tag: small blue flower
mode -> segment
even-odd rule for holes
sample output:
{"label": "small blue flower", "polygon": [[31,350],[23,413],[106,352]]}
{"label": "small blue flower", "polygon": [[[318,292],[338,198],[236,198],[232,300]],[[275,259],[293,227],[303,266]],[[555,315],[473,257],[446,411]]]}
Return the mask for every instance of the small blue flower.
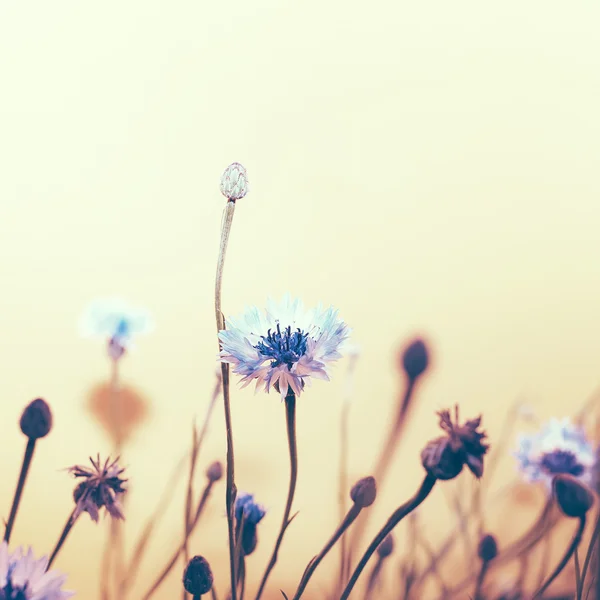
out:
{"label": "small blue flower", "polygon": [[562,420],[552,419],[543,426],[539,432],[529,435],[522,435],[519,440],[518,449],[514,454],[518,462],[518,467],[525,481],[534,482],[543,481],[550,490],[553,477],[559,474],[568,474],[578,478],[586,484],[591,485],[593,481],[595,458],[595,451],[591,442],[586,438],[584,430],[574,424],[567,418]]}
{"label": "small blue flower", "polygon": [[256,379],[257,390],[261,383],[267,392],[274,386],[284,399],[290,389],[298,396],[313,377],[328,380],[327,366],[342,357],[340,351],[350,332],[348,326],[339,318],[336,310],[332,308],[324,309],[320,306],[309,312],[305,311],[300,300],[293,300],[287,295],[278,303],[269,300],[264,313],[253,307],[246,310],[241,316],[227,320],[227,328],[219,332],[222,349],[220,356],[221,361],[232,364],[234,372],[241,376],[244,387]]}
{"label": "small blue flower", "polygon": [[86,337],[101,337],[109,341],[109,352],[113,358],[119,358],[125,350],[131,348],[133,339],[137,335],[150,332],[153,328],[152,320],[148,311],[132,307],[119,297],[95,300],[85,311],[80,324],[81,333]]}
{"label": "small blue flower", "polygon": [[254,500],[254,495],[242,492],[237,497],[235,502],[234,513],[236,520],[240,523],[243,517],[245,524],[255,526],[262,520],[266,513],[266,511],[262,505],[257,504]]}

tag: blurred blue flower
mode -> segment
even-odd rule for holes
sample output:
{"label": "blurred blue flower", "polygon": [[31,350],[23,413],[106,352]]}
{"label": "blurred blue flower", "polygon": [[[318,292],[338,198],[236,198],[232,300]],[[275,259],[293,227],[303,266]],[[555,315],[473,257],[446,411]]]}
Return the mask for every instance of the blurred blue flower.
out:
{"label": "blurred blue flower", "polygon": [[595,451],[593,445],[587,438],[583,429],[572,423],[569,419],[550,419],[537,433],[520,436],[517,450],[514,454],[518,462],[518,467],[525,481],[534,482],[543,481],[550,490],[553,477],[559,474],[568,474],[578,478],[583,482],[589,485],[593,484],[595,460]]}
{"label": "blurred blue flower", "polygon": [[74,592],[61,589],[66,580],[66,576],[55,570],[47,571],[48,561],[47,557],[36,559],[31,548],[25,554],[20,547],[11,554],[5,541],[0,546],[0,598],[26,600],[65,600],[73,596]]}
{"label": "blurred blue flower", "polygon": [[227,329],[219,332],[222,349],[220,356],[221,361],[232,364],[234,372],[241,376],[243,385],[247,385],[255,378],[257,390],[261,383],[267,392],[274,386],[284,399],[290,389],[298,396],[313,377],[328,380],[327,366],[341,357],[340,348],[350,334],[349,328],[338,316],[338,312],[334,308],[323,309],[321,305],[306,313],[300,300],[293,300],[287,295],[279,303],[269,300],[264,313],[255,307],[248,308],[240,317],[227,319]]}
{"label": "blurred blue flower", "polygon": [[114,358],[119,358],[125,350],[132,347],[133,338],[138,335],[148,333],[153,330],[153,323],[149,312],[144,309],[134,308],[120,298],[108,298],[97,300],[90,304],[84,313],[80,325],[81,334],[87,337],[101,337],[109,341],[109,354]]}
{"label": "blurred blue flower", "polygon": [[234,513],[236,520],[240,523],[243,516],[245,524],[256,526],[261,521],[267,512],[262,505],[257,504],[254,500],[254,495],[242,492],[237,497],[235,502]]}
{"label": "blurred blue flower", "polygon": [[[238,536],[241,542],[241,547],[244,555],[247,556],[253,553],[257,546],[258,542],[257,525],[262,520],[266,513],[264,507],[256,503],[252,494],[242,492],[237,496],[234,508],[234,513],[236,521],[236,536]],[[239,530],[243,522],[243,527],[241,533]]]}

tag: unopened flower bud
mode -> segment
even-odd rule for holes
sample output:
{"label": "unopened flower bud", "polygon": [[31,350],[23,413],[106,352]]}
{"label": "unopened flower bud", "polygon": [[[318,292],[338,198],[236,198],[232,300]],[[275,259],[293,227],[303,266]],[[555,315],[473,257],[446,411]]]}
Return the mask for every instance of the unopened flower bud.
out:
{"label": "unopened flower bud", "polygon": [[212,482],[217,482],[222,478],[223,474],[223,467],[220,461],[214,461],[208,468],[206,472],[207,479]]}
{"label": "unopened flower bud", "polygon": [[414,381],[426,371],[429,363],[429,354],[428,349],[423,339],[417,338],[410,343],[404,350],[401,357],[402,363],[402,367],[408,378]]}
{"label": "unopened flower bud", "polygon": [[378,555],[383,559],[391,555],[393,551],[394,547],[394,540],[392,534],[389,534],[381,543],[378,547],[377,550]]}
{"label": "unopened flower bud", "polygon": [[352,488],[350,492],[350,496],[353,502],[360,508],[365,508],[373,504],[376,498],[376,482],[373,476],[369,476],[359,480]]}
{"label": "unopened flower bud", "polygon": [[490,534],[485,534],[487,535],[482,536],[478,545],[478,555],[480,559],[484,562],[488,562],[492,560],[496,557],[498,552],[498,548],[496,540],[494,536]]}
{"label": "unopened flower bud", "polygon": [[222,194],[230,200],[234,201],[242,198],[248,193],[248,181],[246,169],[240,164],[236,162],[228,166],[225,170],[221,178],[220,188]]}
{"label": "unopened flower bud", "polygon": [[193,595],[201,595],[205,594],[211,590],[213,582],[213,576],[208,561],[204,558],[200,556],[194,556],[189,562],[185,569],[183,577],[183,584],[186,591]]}
{"label": "unopened flower bud", "polygon": [[243,554],[247,556],[253,553],[257,546],[258,541],[257,530],[257,526],[250,524],[244,526],[242,533],[242,537],[241,541]]}
{"label": "unopened flower bud", "polygon": [[575,477],[565,474],[560,474],[555,477],[553,481],[553,487],[554,495],[561,511],[568,517],[583,517],[593,505],[594,500],[593,493]]}
{"label": "unopened flower bud", "polygon": [[45,437],[50,431],[52,427],[52,414],[49,405],[43,399],[39,398],[32,401],[25,409],[22,414],[20,421],[20,427],[22,432],[30,439],[37,439]]}

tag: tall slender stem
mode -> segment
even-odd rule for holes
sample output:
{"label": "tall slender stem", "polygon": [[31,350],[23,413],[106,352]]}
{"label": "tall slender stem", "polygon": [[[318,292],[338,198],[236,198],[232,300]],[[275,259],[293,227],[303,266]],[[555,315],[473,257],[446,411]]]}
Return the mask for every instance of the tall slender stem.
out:
{"label": "tall slender stem", "polygon": [[403,518],[409,514],[423,502],[432,490],[437,480],[435,477],[428,473],[424,479],[417,493],[409,500],[398,508],[390,517],[386,523],[373,540],[362,557],[357,566],[339,600],[347,600],[366,565],[373,554],[381,543]]}
{"label": "tall slender stem", "polygon": [[28,438],[21,469],[20,474],[15,491],[12,507],[6,527],[4,537],[5,542],[9,543],[11,534],[13,529],[25,484],[30,466],[34,453],[36,442],[36,438]]}
{"label": "tall slender stem", "polygon": [[[229,556],[231,589],[231,600],[237,600],[237,585],[235,555],[235,541],[234,504],[237,491],[235,484],[233,436],[230,403],[229,364],[225,363],[221,364],[227,446],[226,485],[226,511],[228,526]],[[225,330],[225,320],[221,308],[222,283],[225,257],[235,209],[235,200],[228,200],[224,211],[220,245],[215,282],[215,311],[217,331]]]}
{"label": "tall slender stem", "polygon": [[[342,521],[346,512],[348,481],[348,469],[347,465],[348,461],[348,421],[350,404],[344,401],[340,421],[340,454],[339,475],[338,498],[340,520]],[[341,537],[340,544],[340,561],[339,584],[343,585],[345,573],[346,539],[346,533],[344,532]]]}
{"label": "tall slender stem", "polygon": [[308,583],[318,566],[337,541],[354,521],[361,511],[361,507],[353,504],[332,536],[318,555],[311,560],[307,566],[292,600],[299,600]]}
{"label": "tall slender stem", "polygon": [[78,517],[75,516],[76,507],[75,507],[67,520],[60,537],[55,546],[55,547],[50,556],[46,570],[49,570],[57,555],[64,544],[67,537],[74,525]]}
{"label": "tall slender stem", "polygon": [[280,547],[286,530],[290,522],[290,515],[296,486],[298,467],[295,426],[295,410],[296,400],[295,395],[290,389],[285,399],[287,432],[288,440],[290,463],[290,479],[287,500],[281,527],[275,545],[273,552],[260,584],[255,600],[259,600],[263,592],[269,576],[277,561],[278,553]]}

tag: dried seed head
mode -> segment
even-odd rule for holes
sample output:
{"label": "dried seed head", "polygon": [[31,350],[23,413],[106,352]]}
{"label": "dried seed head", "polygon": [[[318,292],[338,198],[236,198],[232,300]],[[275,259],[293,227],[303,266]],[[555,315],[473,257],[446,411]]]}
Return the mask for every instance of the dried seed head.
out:
{"label": "dried seed head", "polygon": [[568,517],[583,517],[593,505],[594,497],[590,489],[573,476],[565,474],[561,474],[556,476],[553,480],[553,487],[554,495],[561,511]]}
{"label": "dried seed head", "polygon": [[394,540],[392,534],[389,534],[381,543],[378,547],[377,550],[378,555],[383,559],[391,555],[394,549]]}
{"label": "dried seed head", "polygon": [[492,560],[496,557],[498,552],[498,548],[496,540],[494,536],[490,534],[485,534],[487,535],[482,536],[478,545],[478,555],[480,559],[484,562],[488,562]]}
{"label": "dried seed head", "polygon": [[73,494],[74,500],[76,504],[75,517],[83,512],[87,512],[94,522],[98,522],[100,509],[104,507],[111,516],[116,519],[125,519],[120,500],[126,491],[125,484],[127,480],[122,477],[125,469],[120,467],[117,459],[111,462],[108,458],[103,464],[98,456],[95,460],[90,457],[92,468],[78,465],[67,469],[76,479],[80,479],[80,483],[76,487]]}
{"label": "dried seed head", "polygon": [[222,194],[230,200],[234,201],[242,198],[248,193],[248,181],[246,169],[240,164],[236,162],[228,166],[225,170],[221,178],[220,188]]}
{"label": "dried seed head", "polygon": [[417,338],[412,341],[403,351],[401,357],[402,367],[408,378],[414,381],[426,371],[429,363],[429,352],[424,340]]}
{"label": "dried seed head", "polygon": [[483,475],[483,458],[488,449],[488,445],[482,441],[486,436],[485,432],[479,431],[481,416],[475,419],[467,420],[463,425],[459,424],[458,406],[456,406],[454,419],[452,418],[449,409],[438,412],[440,419],[440,426],[447,434],[429,442],[421,453],[421,458],[424,468],[432,475],[441,480],[447,480],[455,478],[462,470],[465,464],[478,479]]}
{"label": "dried seed head", "polygon": [[25,409],[22,414],[20,421],[20,427],[22,432],[30,439],[37,439],[45,437],[50,431],[52,427],[52,414],[49,405],[43,399],[39,398],[32,401]]}
{"label": "dried seed head", "polygon": [[206,475],[210,482],[217,482],[222,478],[223,474],[223,466],[221,462],[215,461],[207,468]]}
{"label": "dried seed head", "polygon": [[193,595],[203,595],[211,590],[213,582],[213,576],[208,561],[204,558],[200,556],[194,556],[189,562],[185,569],[183,577],[183,584],[186,591]]}
{"label": "dried seed head", "polygon": [[355,504],[361,508],[367,507],[373,504],[376,498],[376,482],[373,476],[369,476],[359,480],[352,488],[350,492],[350,497]]}

